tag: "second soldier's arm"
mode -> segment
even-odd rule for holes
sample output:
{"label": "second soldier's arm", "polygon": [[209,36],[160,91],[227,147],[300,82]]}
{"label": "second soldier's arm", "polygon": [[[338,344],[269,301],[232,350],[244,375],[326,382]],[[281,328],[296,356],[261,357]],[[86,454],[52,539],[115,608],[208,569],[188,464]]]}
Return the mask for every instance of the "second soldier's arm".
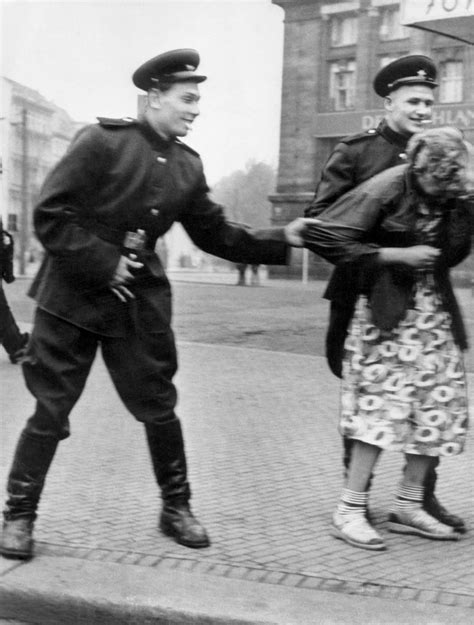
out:
{"label": "second soldier's arm", "polygon": [[317,217],[320,213],[348,191],[355,186],[354,173],[354,164],[349,152],[348,146],[344,143],[339,143],[329,158],[322,172],[320,180],[315,192],[315,196],[311,203],[305,210],[305,217]]}

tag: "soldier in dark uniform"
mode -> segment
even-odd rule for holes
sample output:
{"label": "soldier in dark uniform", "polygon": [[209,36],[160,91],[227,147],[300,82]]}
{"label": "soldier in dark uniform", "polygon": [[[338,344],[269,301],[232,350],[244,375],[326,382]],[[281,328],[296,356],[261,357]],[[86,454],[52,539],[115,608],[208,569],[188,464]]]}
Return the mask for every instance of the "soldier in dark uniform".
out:
{"label": "soldier in dark uniform", "polygon": [[227,223],[222,208],[210,200],[200,156],[176,137],[185,136],[199,112],[199,87],[206,78],[195,73],[200,59],[196,51],[187,49],[163,53],[140,66],[133,75],[134,84],[148,93],[145,111],[141,119],[104,119],[81,130],[62,159],[46,179],[33,215],[36,232],[47,253],[29,294],[38,302],[32,338],[23,368],[27,386],[36,399],[36,408],[21,434],[9,474],[1,551],[4,556],[23,559],[33,556],[33,525],[45,479],[59,442],[70,435],[69,414],[83,390],[99,345],[107,368],[125,407],[144,425],[154,472],[162,494],[161,530],[181,544],[197,548],[209,546],[208,534],[192,513],[182,429],[175,412],[176,392],[173,379],[177,366],[175,341],[171,327],[171,288],[155,249],[156,241],[178,220],[196,244],[207,252],[235,262],[286,264],[290,244],[300,246],[304,220],[300,219],[283,228],[253,231]]}
{"label": "soldier in dark uniform", "polygon": [[10,283],[14,281],[13,264],[13,255],[14,245],[12,236],[7,231],[3,230],[3,224],[0,216],[0,343],[8,353],[11,364],[16,364],[21,360],[29,337],[28,333],[22,333],[17,324],[8,303],[3,287],[3,281]]}
{"label": "soldier in dark uniform", "polygon": [[[375,175],[389,168],[405,162],[405,150],[410,136],[426,128],[431,121],[437,73],[433,60],[423,55],[410,55],[393,61],[380,70],[376,76],[373,84],[375,92],[384,99],[385,115],[378,127],[345,138],[336,145],[324,168],[312,202],[305,212],[305,216],[316,217],[327,207],[348,191]],[[330,316],[326,339],[326,355],[330,369],[336,376],[341,377],[341,368],[346,332],[352,317],[357,296],[357,276],[353,274],[350,267],[339,266],[334,270],[324,295],[330,302]],[[426,481],[424,509],[439,521],[462,532],[466,529],[463,520],[445,509],[434,495],[438,458],[433,458],[433,464]],[[347,470],[351,454],[352,440],[344,438],[344,464]]]}

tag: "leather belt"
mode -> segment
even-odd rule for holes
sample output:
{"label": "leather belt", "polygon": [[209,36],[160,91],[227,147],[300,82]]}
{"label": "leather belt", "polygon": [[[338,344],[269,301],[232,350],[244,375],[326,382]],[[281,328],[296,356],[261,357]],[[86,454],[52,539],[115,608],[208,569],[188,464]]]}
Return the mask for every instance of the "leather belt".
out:
{"label": "leather belt", "polygon": [[106,242],[131,250],[154,250],[154,242],[147,236],[145,231],[141,229],[134,231],[126,231],[109,227],[95,220],[89,220],[84,223],[85,228]]}

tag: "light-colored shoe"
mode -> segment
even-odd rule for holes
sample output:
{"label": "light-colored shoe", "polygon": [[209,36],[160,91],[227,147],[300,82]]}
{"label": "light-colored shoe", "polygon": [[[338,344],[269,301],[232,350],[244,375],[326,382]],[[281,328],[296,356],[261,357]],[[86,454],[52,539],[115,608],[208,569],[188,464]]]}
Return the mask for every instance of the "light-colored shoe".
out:
{"label": "light-colored shoe", "polygon": [[368,522],[363,512],[358,512],[351,514],[340,514],[337,510],[333,516],[333,525],[331,533],[335,537],[344,541],[353,546],[370,550],[385,550],[386,546],[381,536]]}
{"label": "light-colored shoe", "polygon": [[388,528],[392,533],[409,534],[436,540],[458,540],[460,535],[454,528],[440,522],[420,507],[415,509],[403,510],[397,508],[396,512],[392,512],[389,517]]}

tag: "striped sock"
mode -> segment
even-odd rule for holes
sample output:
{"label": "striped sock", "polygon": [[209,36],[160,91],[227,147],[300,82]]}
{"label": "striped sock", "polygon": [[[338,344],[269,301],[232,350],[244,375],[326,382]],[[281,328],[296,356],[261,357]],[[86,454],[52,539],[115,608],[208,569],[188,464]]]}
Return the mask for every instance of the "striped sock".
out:
{"label": "striped sock", "polygon": [[341,515],[358,513],[365,514],[367,508],[368,496],[368,492],[357,492],[346,488],[342,490],[341,498],[336,509]]}
{"label": "striped sock", "polygon": [[424,490],[424,486],[409,486],[402,483],[397,487],[395,505],[398,510],[406,510],[420,508],[423,502]]}

